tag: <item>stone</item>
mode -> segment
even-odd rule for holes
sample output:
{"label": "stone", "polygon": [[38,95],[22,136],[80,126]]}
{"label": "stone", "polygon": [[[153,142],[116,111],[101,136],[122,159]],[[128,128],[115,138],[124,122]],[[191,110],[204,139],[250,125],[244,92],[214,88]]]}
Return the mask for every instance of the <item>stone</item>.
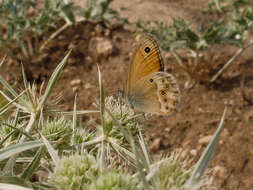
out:
{"label": "stone", "polygon": [[95,30],[96,34],[101,35],[103,32],[104,28],[99,24],[98,24],[95,26]]}
{"label": "stone", "polygon": [[93,60],[90,56],[86,56],[85,59],[85,64],[89,65],[92,64]]}
{"label": "stone", "polygon": [[187,149],[182,149],[181,153],[180,154],[182,159],[186,159],[189,154],[189,150]]}
{"label": "stone", "polygon": [[224,129],[222,133],[221,134],[222,139],[223,138],[227,138],[229,136],[229,132],[228,129]]}
{"label": "stone", "polygon": [[204,145],[208,144],[211,140],[213,136],[211,135],[207,136],[205,136],[201,138],[200,138],[198,142],[200,143],[198,144]]}
{"label": "stone", "polygon": [[190,154],[193,156],[197,156],[197,150],[196,149],[192,149],[191,151],[190,149]]}
{"label": "stone", "polygon": [[111,33],[111,31],[109,29],[105,29],[104,34],[104,36],[109,37]]}
{"label": "stone", "polygon": [[75,79],[70,82],[71,86],[77,86],[81,84],[82,83],[81,79]]}
{"label": "stone", "polygon": [[222,166],[218,165],[214,167],[213,170],[213,174],[218,177],[224,179],[226,178],[227,172],[226,168]]}
{"label": "stone", "polygon": [[122,42],[122,38],[120,36],[116,35],[114,35],[113,38],[113,42]]}
{"label": "stone", "polygon": [[152,143],[150,147],[150,150],[153,152],[155,152],[159,150],[161,142],[161,139],[160,138],[156,138]]}
{"label": "stone", "polygon": [[89,43],[89,52],[96,58],[102,57],[107,57],[112,54],[113,50],[113,46],[112,42],[108,39],[100,37],[95,37],[91,39]]}
{"label": "stone", "polygon": [[80,89],[76,86],[72,88],[73,93],[77,93],[79,90]]}

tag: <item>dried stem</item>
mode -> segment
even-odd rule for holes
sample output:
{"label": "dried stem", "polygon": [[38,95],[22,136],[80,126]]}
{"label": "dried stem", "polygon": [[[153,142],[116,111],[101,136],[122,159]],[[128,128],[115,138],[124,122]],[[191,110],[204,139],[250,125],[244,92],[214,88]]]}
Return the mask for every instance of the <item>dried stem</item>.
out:
{"label": "dried stem", "polygon": [[251,42],[247,44],[247,46],[241,48],[237,50],[237,51],[228,61],[217,73],[213,76],[210,82],[213,82],[226,70],[236,59],[238,57],[248,48],[253,45],[253,41],[251,41]]}
{"label": "dried stem", "polygon": [[[60,28],[51,35],[42,45],[39,50],[39,52],[41,52],[49,42],[62,32],[67,28],[72,25],[74,24],[70,21],[68,20],[66,20],[66,23]],[[81,22],[85,20],[85,19],[82,18],[76,21],[77,22]]]}
{"label": "dried stem", "polygon": [[184,69],[184,73],[185,73],[187,79],[184,85],[185,88],[189,89],[193,87],[195,83],[195,80],[193,79],[192,78],[186,70],[186,68],[182,60],[179,55],[178,55],[176,51],[172,50],[171,51],[172,55],[174,56],[177,61],[178,64]]}
{"label": "dried stem", "polygon": [[251,97],[249,96],[251,95],[246,93],[244,83],[245,85],[245,77],[246,73],[244,72],[242,75],[242,77],[240,83],[240,88],[243,99],[244,100],[248,102],[248,104],[252,105],[253,103],[253,101]]}

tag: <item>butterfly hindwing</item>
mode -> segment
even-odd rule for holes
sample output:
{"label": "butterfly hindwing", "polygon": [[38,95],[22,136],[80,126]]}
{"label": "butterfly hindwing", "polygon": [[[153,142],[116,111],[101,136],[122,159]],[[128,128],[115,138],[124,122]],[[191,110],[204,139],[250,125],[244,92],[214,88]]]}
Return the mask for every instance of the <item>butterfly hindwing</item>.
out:
{"label": "butterfly hindwing", "polygon": [[132,100],[129,100],[134,103],[134,108],[138,111],[143,111],[148,113],[163,114],[167,114],[165,115],[171,114],[176,111],[176,109],[179,103],[180,97],[180,93],[175,79],[172,75],[165,72],[156,72],[144,77],[137,82],[134,89],[133,88]]}
{"label": "butterfly hindwing", "polygon": [[178,86],[176,81],[173,75],[169,74],[165,72],[159,72],[152,76],[152,78],[156,84],[157,88],[156,90],[158,99],[161,106],[160,111],[164,113],[169,114],[173,113],[176,109],[180,101],[180,94]]}

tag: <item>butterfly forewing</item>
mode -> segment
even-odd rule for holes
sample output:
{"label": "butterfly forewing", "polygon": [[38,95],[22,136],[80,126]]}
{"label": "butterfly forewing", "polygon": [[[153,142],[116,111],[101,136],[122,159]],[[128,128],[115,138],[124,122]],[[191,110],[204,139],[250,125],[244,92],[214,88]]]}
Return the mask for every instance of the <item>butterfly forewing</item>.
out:
{"label": "butterfly forewing", "polygon": [[163,58],[161,54],[161,51],[155,38],[149,35],[145,35],[138,45],[137,47],[131,63],[128,75],[128,78],[126,86],[126,91],[131,91],[131,88],[134,88],[135,83],[142,78],[152,73],[165,70],[164,69],[164,62]]}

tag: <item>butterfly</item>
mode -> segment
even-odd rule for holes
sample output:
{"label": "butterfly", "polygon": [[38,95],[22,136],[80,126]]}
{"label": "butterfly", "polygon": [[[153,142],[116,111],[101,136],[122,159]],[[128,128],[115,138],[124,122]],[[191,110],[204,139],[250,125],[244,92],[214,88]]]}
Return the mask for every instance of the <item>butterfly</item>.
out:
{"label": "butterfly", "polygon": [[155,37],[147,33],[140,41],[136,49],[129,67],[128,76],[124,89],[124,97],[130,105],[134,110],[153,114],[168,115],[174,113],[180,101],[180,92],[176,81],[174,76],[164,71],[164,59],[162,56],[161,50]]}

